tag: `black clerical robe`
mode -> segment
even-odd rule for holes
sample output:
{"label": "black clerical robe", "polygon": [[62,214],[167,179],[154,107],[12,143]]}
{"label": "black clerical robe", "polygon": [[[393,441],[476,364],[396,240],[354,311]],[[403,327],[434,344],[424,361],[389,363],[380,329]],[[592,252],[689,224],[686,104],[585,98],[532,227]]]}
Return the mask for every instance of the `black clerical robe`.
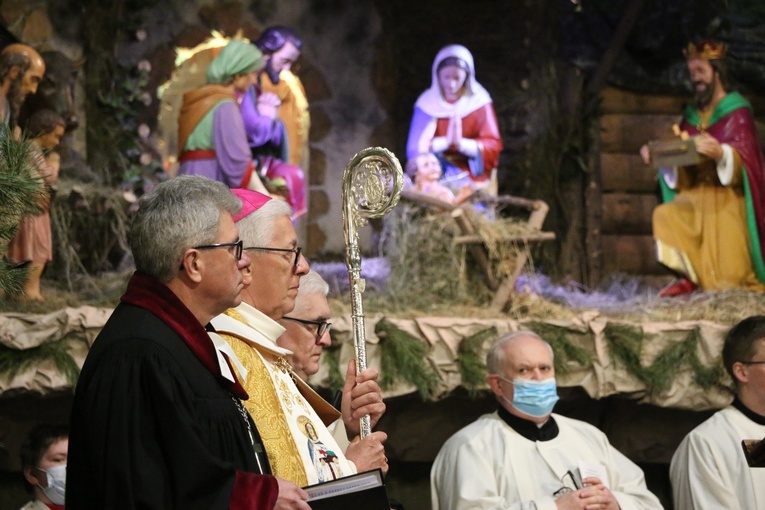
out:
{"label": "black clerical robe", "polygon": [[166,286],[138,272],[129,283],[127,292],[91,348],[76,388],[71,419],[67,481],[67,510],[98,509],[269,509],[273,508],[278,492],[276,478],[263,474],[270,472],[255,425],[237,400],[248,397],[238,384],[231,383],[220,375],[213,346],[203,327]]}

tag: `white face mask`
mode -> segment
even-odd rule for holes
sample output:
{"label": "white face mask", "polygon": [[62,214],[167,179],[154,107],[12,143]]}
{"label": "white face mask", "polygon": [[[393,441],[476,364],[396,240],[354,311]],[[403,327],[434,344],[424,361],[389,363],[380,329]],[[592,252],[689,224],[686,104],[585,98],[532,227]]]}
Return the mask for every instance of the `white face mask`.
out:
{"label": "white face mask", "polygon": [[40,468],[40,470],[46,472],[48,485],[45,487],[40,487],[47,498],[54,504],[63,506],[65,502],[66,465],[67,464],[62,464],[46,469]]}

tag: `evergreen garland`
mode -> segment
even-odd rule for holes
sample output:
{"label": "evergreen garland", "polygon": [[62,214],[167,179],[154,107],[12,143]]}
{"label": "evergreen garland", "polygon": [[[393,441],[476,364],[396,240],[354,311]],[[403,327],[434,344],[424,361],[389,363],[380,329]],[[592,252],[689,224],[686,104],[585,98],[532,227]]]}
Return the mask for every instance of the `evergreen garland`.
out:
{"label": "evergreen garland", "polygon": [[698,356],[698,346],[702,338],[699,328],[694,328],[689,334],[688,339],[688,343],[692,343],[691,354],[689,361],[690,367],[693,373],[693,378],[695,383],[704,389],[709,389],[722,386],[727,387],[732,389],[732,382],[728,379],[728,375],[722,363],[721,357],[714,365],[708,367],[704,366]]}
{"label": "evergreen garland", "polygon": [[566,338],[570,331],[566,328],[540,322],[533,321],[528,323],[525,327],[537,334],[550,344],[555,354],[554,363],[556,373],[563,375],[567,373],[571,370],[571,363],[584,367],[592,365],[592,356],[587,350],[575,345]]}
{"label": "evergreen garland", "polygon": [[462,385],[468,390],[469,396],[473,397],[477,396],[479,390],[485,387],[487,372],[485,362],[485,353],[484,344],[488,341],[492,341],[497,338],[497,331],[496,327],[492,326],[463,339],[458,346],[458,351],[457,364],[460,372]]}
{"label": "evergreen garland", "polygon": [[704,367],[698,357],[697,350],[700,333],[698,328],[694,328],[683,341],[678,342],[668,347],[658,354],[650,366],[645,366],[641,363],[640,356],[643,341],[650,341],[640,327],[609,323],[604,330],[604,336],[609,347],[609,352],[614,359],[625,367],[628,372],[642,381],[649,387],[651,392],[659,393],[667,391],[679,373],[686,369],[691,369],[693,376],[694,382],[705,389],[725,385],[725,374],[719,362],[710,368]]}
{"label": "evergreen garland", "polygon": [[375,332],[380,338],[381,361],[380,366],[380,387],[386,389],[399,380],[403,380],[415,386],[423,399],[428,400],[434,395],[440,380],[438,376],[426,360],[429,348],[426,344],[397,327],[389,321],[383,319],[375,325]]}
{"label": "evergreen garland", "polygon": [[74,387],[79,376],[80,370],[77,364],[70,354],[64,341],[53,341],[33,348],[21,350],[13,349],[0,345],[0,375],[10,380],[18,373],[31,367],[38,366],[49,360],[53,361],[59,372],[65,376],[67,381]]}

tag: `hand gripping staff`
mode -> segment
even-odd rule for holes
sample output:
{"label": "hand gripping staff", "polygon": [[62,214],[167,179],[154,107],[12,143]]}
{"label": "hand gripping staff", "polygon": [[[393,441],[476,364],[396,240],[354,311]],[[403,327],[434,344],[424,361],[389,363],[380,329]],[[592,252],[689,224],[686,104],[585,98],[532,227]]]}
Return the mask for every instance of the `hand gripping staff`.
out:
{"label": "hand gripping staff", "polygon": [[[386,148],[372,147],[363,150],[354,155],[345,168],[342,185],[343,217],[346,248],[346,264],[348,269],[350,284],[353,333],[357,370],[359,372],[367,368],[366,347],[362,294],[365,289],[365,281],[361,276],[361,256],[358,243],[358,229],[366,225],[369,218],[380,218],[392,210],[399,200],[403,186],[403,173],[398,159]],[[370,416],[365,414],[360,420],[361,439],[371,433]]]}

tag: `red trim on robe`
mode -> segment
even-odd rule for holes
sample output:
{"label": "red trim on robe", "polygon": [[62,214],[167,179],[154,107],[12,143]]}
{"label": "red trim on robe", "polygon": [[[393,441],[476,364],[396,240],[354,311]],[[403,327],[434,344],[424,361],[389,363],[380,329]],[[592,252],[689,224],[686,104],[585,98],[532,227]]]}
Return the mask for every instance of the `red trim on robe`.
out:
{"label": "red trim on robe", "polygon": [[207,332],[192,313],[168,287],[157,280],[141,272],[135,272],[128,284],[125,294],[121,297],[121,301],[130,304],[146,309],[165,323],[186,343],[194,354],[209,371],[216,376],[219,383],[239,399],[248,399],[247,393],[238,381],[232,382],[221,375],[215,348]]}
{"label": "red trim on robe", "polygon": [[[755,213],[761,248],[761,255],[765,260],[765,167],[761,150],[756,135],[757,131],[751,111],[743,106],[728,114],[707,128],[706,132],[722,143],[727,143],[740,155],[748,180]],[[698,129],[683,119],[680,128],[692,135],[700,134]]]}

